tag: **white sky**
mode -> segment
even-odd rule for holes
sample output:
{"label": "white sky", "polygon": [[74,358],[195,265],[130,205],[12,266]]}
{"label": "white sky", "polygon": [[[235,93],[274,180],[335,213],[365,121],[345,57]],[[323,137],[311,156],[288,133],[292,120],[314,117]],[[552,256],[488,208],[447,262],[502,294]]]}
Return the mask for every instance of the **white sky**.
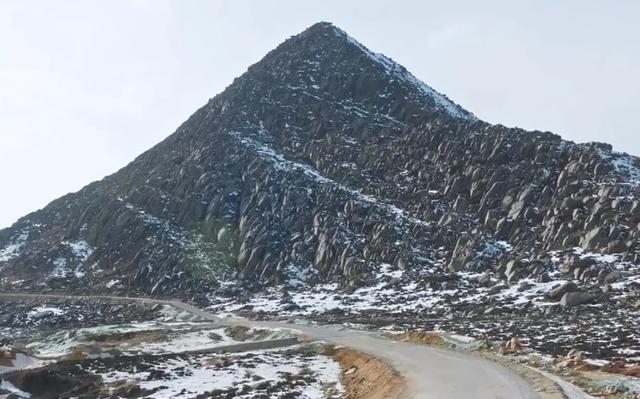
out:
{"label": "white sky", "polygon": [[333,22],[370,48],[392,57],[430,85],[488,122],[552,131],[574,141],[608,141],[620,150],[640,155],[640,135],[636,122],[640,111],[640,1],[459,1],[341,1],[259,0],[197,1],[193,0],[61,1],[0,0],[0,227],[8,226],[21,216],[122,167],[140,153],[170,134],[183,120],[284,39],[321,20]]}

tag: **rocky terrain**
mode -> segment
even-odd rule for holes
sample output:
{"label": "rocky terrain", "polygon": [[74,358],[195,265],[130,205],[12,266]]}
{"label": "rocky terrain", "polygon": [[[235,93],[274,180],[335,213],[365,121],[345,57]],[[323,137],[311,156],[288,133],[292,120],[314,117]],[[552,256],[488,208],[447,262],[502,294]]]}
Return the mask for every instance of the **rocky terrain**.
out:
{"label": "rocky terrain", "polygon": [[233,311],[274,316],[304,316],[326,321],[357,322],[380,326],[444,328],[477,336],[485,334],[506,339],[516,335],[541,351],[556,354],[577,346],[596,359],[640,357],[640,195],[640,160],[600,143],[575,144],[549,132],[529,131],[486,123],[414,77],[395,61],[369,50],[332,24],[319,23],[284,42],[191,116],[176,132],[116,173],[55,201],[0,232],[0,288],[5,291],[137,294],[190,299],[223,313]]}
{"label": "rocky terrain", "polygon": [[340,365],[330,357],[321,354],[309,347],[261,352],[215,355],[208,354],[166,355],[147,357],[105,358],[55,363],[47,366],[11,372],[3,375],[4,383],[0,390],[13,393],[16,398],[114,398],[118,397],[135,398],[296,398],[339,398],[342,392],[342,386],[339,380],[341,372]]}
{"label": "rocky terrain", "polygon": [[[323,344],[299,344],[291,331],[279,329],[257,329],[239,326],[222,326],[195,320],[172,308],[153,309],[141,312],[103,303],[103,324],[97,324],[73,312],[80,308],[95,313],[96,303],[84,304],[77,300],[75,304],[68,301],[51,301],[46,306],[35,303],[5,302],[2,308],[12,315],[2,330],[4,346],[0,346],[0,397],[44,399],[63,398],[204,398],[340,398],[344,390],[341,380],[342,369],[337,360],[326,354]],[[265,342],[280,342],[271,349]],[[146,321],[136,321],[132,317],[144,316]],[[108,325],[107,320],[119,321]]]}
{"label": "rocky terrain", "polygon": [[[0,301],[0,346],[7,346],[11,347],[18,341],[27,339],[36,340],[54,335],[61,329],[71,329],[94,328],[105,325],[114,325],[132,322],[143,322],[165,317],[173,318],[174,311],[155,305],[143,305],[136,303],[111,303],[103,301],[87,299],[81,303],[77,301],[67,300],[4,300]],[[64,340],[70,337],[60,337]],[[0,364],[0,372],[3,368]]]}

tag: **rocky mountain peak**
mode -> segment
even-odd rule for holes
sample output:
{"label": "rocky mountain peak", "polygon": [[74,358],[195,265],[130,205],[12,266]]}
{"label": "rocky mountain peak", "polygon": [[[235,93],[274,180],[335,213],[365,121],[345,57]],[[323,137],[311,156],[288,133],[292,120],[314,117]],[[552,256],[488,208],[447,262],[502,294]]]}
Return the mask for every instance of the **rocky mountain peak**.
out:
{"label": "rocky mountain peak", "polygon": [[242,91],[251,91],[255,97],[280,98],[282,93],[273,90],[279,88],[289,92],[294,91],[299,95],[359,108],[364,112],[403,123],[415,122],[417,116],[428,112],[444,118],[459,121],[476,121],[475,116],[419,80],[403,67],[384,55],[372,52],[342,30],[329,23],[321,22],[290,38],[273,50],[259,62],[250,67],[247,73],[240,77],[230,89],[240,85]]}
{"label": "rocky mountain peak", "polygon": [[[332,24],[320,23],[285,41],[192,115],[174,133],[111,176],[58,199],[0,232],[0,292],[43,292],[183,298],[225,315],[232,311],[246,316],[303,317],[333,324],[346,322],[406,330],[451,331],[488,340],[508,340],[552,355],[586,354],[593,359],[640,359],[640,158],[616,152],[607,144],[574,144],[550,132],[530,131],[485,123],[420,81],[393,60],[371,51]],[[11,312],[0,318],[15,324],[22,319]]]}
{"label": "rocky mountain peak", "polygon": [[320,23],[285,41],[196,112],[168,138],[113,175],[59,199],[0,232],[0,287],[5,290],[85,291],[213,299],[226,295],[245,296],[264,287],[283,286],[286,292],[304,292],[326,287],[347,292],[390,284],[384,292],[403,293],[403,304],[429,304],[440,313],[484,311],[511,293],[534,303],[556,282],[574,281],[571,290],[588,292],[595,301],[603,296],[601,284],[609,277],[624,292],[640,274],[640,161],[603,145],[576,145],[548,132],[529,132],[483,122],[423,83],[394,61],[371,51],[331,24]]}

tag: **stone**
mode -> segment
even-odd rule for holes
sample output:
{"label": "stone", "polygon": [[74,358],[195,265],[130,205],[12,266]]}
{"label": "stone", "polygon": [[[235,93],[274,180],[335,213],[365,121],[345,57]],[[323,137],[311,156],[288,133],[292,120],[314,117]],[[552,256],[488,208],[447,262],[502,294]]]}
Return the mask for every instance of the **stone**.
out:
{"label": "stone", "polygon": [[56,314],[53,311],[49,310],[42,310],[44,311],[40,311],[33,313],[30,315],[31,319],[36,320],[38,320],[53,316]]}
{"label": "stone", "polygon": [[522,352],[523,348],[522,344],[520,342],[517,338],[513,337],[508,341],[504,344],[503,348],[504,348],[506,353],[517,354],[521,352]]}
{"label": "stone", "polygon": [[[507,312],[498,298],[487,298],[488,303],[460,303],[460,298],[480,292],[500,278],[513,285],[523,278],[547,283],[572,279],[596,292],[601,287],[621,280],[598,272],[614,270],[609,264],[589,264],[574,252],[576,246],[636,264],[640,259],[640,193],[629,183],[629,172],[640,165],[636,157],[619,154],[604,145],[573,144],[552,133],[509,128],[479,120],[444,97],[434,96],[400,67],[373,56],[327,24],[320,24],[286,41],[200,108],[172,135],[113,175],[54,201],[0,232],[0,289],[17,291],[86,293],[184,298],[214,298],[236,285],[229,295],[243,300],[281,284],[294,290],[313,290],[324,284],[335,284],[338,290],[379,284],[381,264],[395,265],[402,281],[393,281],[393,290],[415,283],[419,288],[455,292],[450,301],[434,305],[433,312],[450,312],[452,318],[494,307],[496,313]],[[618,290],[627,303],[613,299],[605,304],[633,308],[637,287],[631,284]],[[51,278],[56,259],[67,259],[68,272],[65,278]],[[559,301],[566,293],[579,291],[575,285],[548,294],[551,301]],[[543,312],[526,302],[518,309],[525,317]],[[87,259],[72,252],[79,242],[93,250]],[[488,289],[494,294],[505,288],[502,283]],[[558,252],[559,262],[549,260],[551,251]],[[72,272],[76,269],[87,274],[81,279]],[[638,274],[637,267],[628,267],[632,276]],[[476,280],[463,270],[482,277]],[[610,310],[604,307],[593,318]],[[445,277],[430,278],[435,272]]]}
{"label": "stone", "polygon": [[553,289],[546,294],[546,298],[554,300],[560,300],[566,293],[578,291],[577,285],[573,282],[568,282],[564,284]]}
{"label": "stone", "polygon": [[586,233],[581,242],[581,247],[584,249],[596,249],[600,247],[606,243],[606,234],[604,228],[600,226],[598,226]]}
{"label": "stone", "polygon": [[604,281],[607,284],[613,283],[621,280],[624,276],[623,272],[619,271],[612,271],[605,276]]}
{"label": "stone", "polygon": [[510,260],[506,265],[505,273],[505,277],[506,277],[508,282],[512,282],[515,281],[522,272],[523,267],[523,263],[517,260]]}
{"label": "stone", "polygon": [[11,359],[12,357],[12,351],[10,347],[4,346],[0,346],[0,359]]}
{"label": "stone", "polygon": [[594,302],[597,298],[593,295],[588,293],[582,292],[568,292],[563,295],[560,302],[562,306],[567,307],[573,307]]}
{"label": "stone", "polygon": [[488,272],[486,272],[477,278],[478,283],[484,286],[488,286],[491,282],[491,274]]}
{"label": "stone", "polygon": [[507,288],[507,286],[503,284],[497,284],[493,286],[487,291],[490,295],[493,295],[498,293],[503,290]]}
{"label": "stone", "polygon": [[463,270],[467,261],[468,245],[472,242],[467,235],[461,235],[458,239],[448,266],[448,269],[453,272],[455,272]]}

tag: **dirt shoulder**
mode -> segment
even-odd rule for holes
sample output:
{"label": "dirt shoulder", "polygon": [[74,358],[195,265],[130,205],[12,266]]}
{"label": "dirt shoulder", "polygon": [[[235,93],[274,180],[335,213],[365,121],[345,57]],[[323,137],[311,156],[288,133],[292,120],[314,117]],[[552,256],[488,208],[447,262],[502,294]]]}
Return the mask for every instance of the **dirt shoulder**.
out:
{"label": "dirt shoulder", "polygon": [[[559,386],[534,370],[512,362],[501,356],[490,352],[480,351],[465,352],[479,356],[488,359],[514,371],[527,381],[539,394],[541,399],[567,399]],[[452,350],[456,350],[456,346],[448,342],[438,333],[426,331],[410,330],[402,333],[394,334],[385,334],[386,337],[397,340],[405,341],[432,346],[441,347]]]}
{"label": "dirt shoulder", "polygon": [[342,369],[342,380],[345,390],[343,399],[400,399],[406,391],[406,381],[393,369],[383,362],[373,357],[345,347],[329,347],[327,350],[328,354],[334,357],[339,363]]}
{"label": "dirt shoulder", "polygon": [[488,352],[478,352],[478,355],[500,364],[505,367],[512,369],[528,382],[539,394],[542,399],[566,399],[566,396],[558,385],[538,372],[521,364],[515,363],[499,355]]}

